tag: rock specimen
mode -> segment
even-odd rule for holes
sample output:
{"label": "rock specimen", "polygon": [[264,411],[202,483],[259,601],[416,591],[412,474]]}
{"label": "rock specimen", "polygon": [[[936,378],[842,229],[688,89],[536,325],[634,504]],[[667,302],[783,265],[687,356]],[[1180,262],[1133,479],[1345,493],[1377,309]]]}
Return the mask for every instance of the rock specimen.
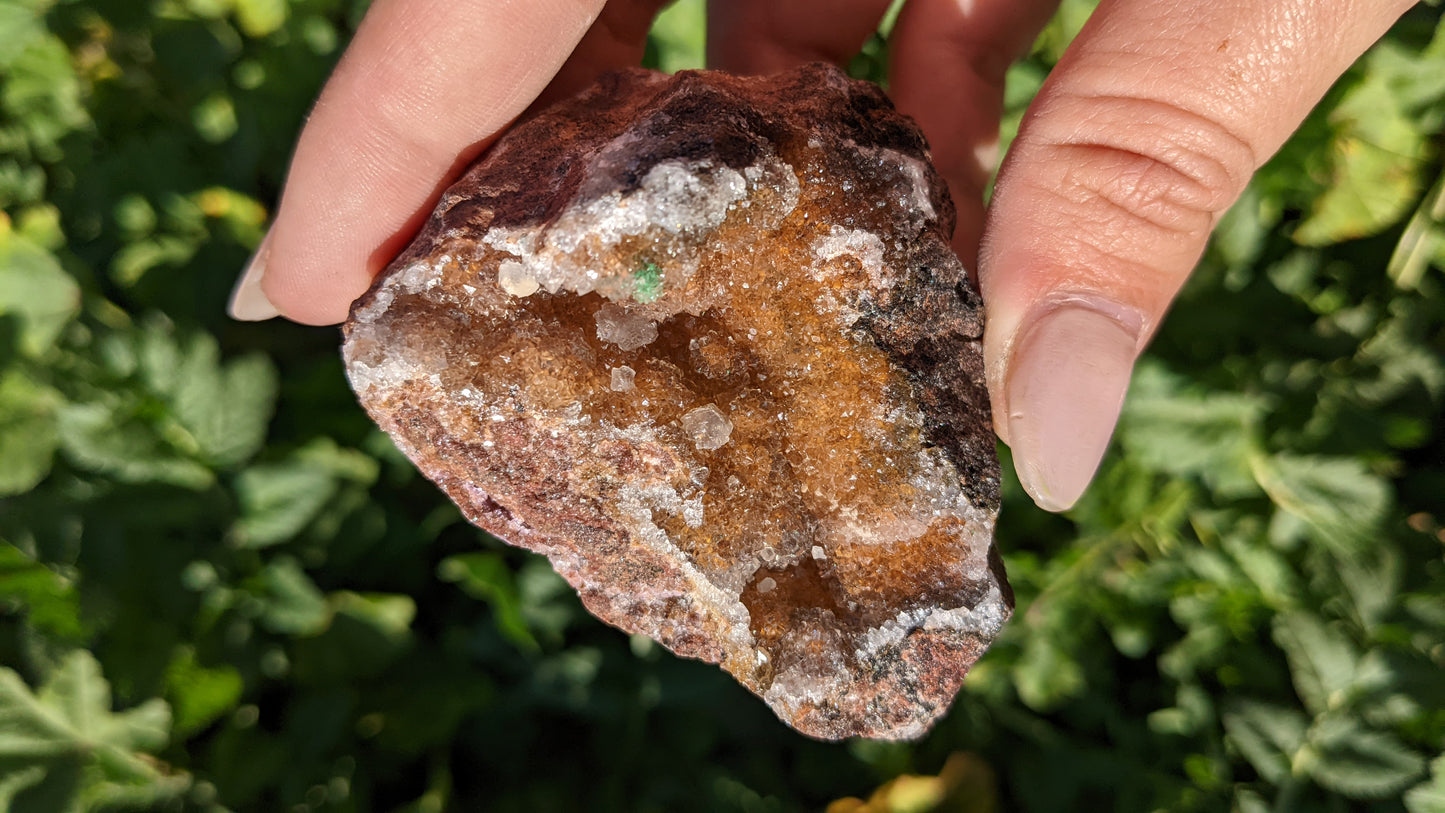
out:
{"label": "rock specimen", "polygon": [[344,349],[351,384],[370,414],[477,525],[513,544],[545,554],[596,616],[625,630],[650,636],[679,654],[718,663],[800,731],[820,738],[919,736],[948,707],[964,675],[1011,613],[1012,597],[991,544],[999,481],[983,377],[979,299],[948,243],[954,210],[919,132],[877,88],[820,65],[764,79],[691,71],[673,77],[637,70],[609,75],[588,91],[513,128],[445,194],[420,235],[353,307]]}

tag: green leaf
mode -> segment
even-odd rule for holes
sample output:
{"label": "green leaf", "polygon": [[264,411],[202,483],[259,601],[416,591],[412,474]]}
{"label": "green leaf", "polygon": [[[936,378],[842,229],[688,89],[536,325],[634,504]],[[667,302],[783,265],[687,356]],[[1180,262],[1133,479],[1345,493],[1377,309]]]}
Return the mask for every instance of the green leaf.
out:
{"label": "green leaf", "polygon": [[0,69],[8,68],[25,50],[38,41],[46,34],[42,13],[11,0],[2,0],[0,4]]}
{"label": "green leaf", "polygon": [[1445,395],[1445,363],[1440,352],[1433,347],[1427,335],[1432,318],[1429,313],[1433,306],[1423,299],[1405,298],[1391,302],[1387,311],[1389,316],[1355,354],[1356,362],[1378,370],[1376,377],[1358,376],[1351,381],[1359,399],[1373,409],[1390,406],[1389,402],[1419,389],[1434,399]]}
{"label": "green leaf", "polygon": [[1253,583],[1264,599],[1274,606],[1287,606],[1299,593],[1299,581],[1291,563],[1264,540],[1251,537],[1230,536],[1222,540],[1222,546],[1238,567]]}
{"label": "green leaf", "polygon": [[1303,714],[1296,710],[1260,701],[1247,700],[1234,703],[1231,710],[1223,715],[1222,721],[1229,740],[1264,779],[1279,784],[1290,775],[1293,756],[1305,743],[1308,721]]}
{"label": "green leaf", "polygon": [[93,402],[67,405],[60,413],[60,433],[63,450],[79,467],[101,472],[129,482],[160,482],[201,489],[215,481],[211,469],[239,464],[254,455],[264,441],[277,390],[274,368],[263,355],[250,355],[222,365],[215,338],[200,333],[179,339],[165,322],[155,322],[132,336],[136,375],[128,388],[111,387],[96,393]]}
{"label": "green leaf", "polygon": [[1355,646],[1338,628],[1327,626],[1314,616],[1301,612],[1293,612],[1277,617],[1274,627],[1274,639],[1286,654],[1296,690],[1310,712],[1317,715],[1341,706],[1347,702],[1356,677],[1358,654]]}
{"label": "green leaf", "polygon": [[1310,776],[1323,787],[1352,798],[1367,799],[1383,798],[1399,792],[1418,779],[1425,767],[1425,760],[1394,737],[1383,733],[1364,730],[1350,724],[1317,746],[1314,757],[1308,764]]}
{"label": "green leaf", "polygon": [[522,612],[521,599],[508,566],[499,553],[474,552],[452,556],[443,560],[437,567],[437,576],[444,581],[457,584],[468,596],[488,602],[493,612],[498,630],[510,641],[524,651],[538,651],[540,647],[528,626]]}
{"label": "green leaf", "polygon": [[1409,813],[1445,813],[1445,753],[1433,760],[1431,764],[1431,779],[1412,788],[1404,794],[1404,804]]}
{"label": "green leaf", "polygon": [[136,287],[151,270],[162,267],[183,265],[193,259],[199,247],[197,238],[193,236],[158,235],[127,244],[113,258],[110,265],[110,277],[117,284],[127,289]]}
{"label": "green leaf", "polygon": [[400,642],[409,639],[411,626],[416,614],[416,606],[413,599],[406,595],[338,591],[327,597],[334,611],[363,621],[389,641]]}
{"label": "green leaf", "polygon": [[564,631],[579,619],[585,617],[585,612],[575,592],[543,556],[527,556],[515,572],[514,577],[520,600],[521,611],[527,627],[538,641],[561,645]]}
{"label": "green leaf", "polygon": [[47,771],[45,767],[40,765],[33,765],[26,768],[17,769],[9,768],[4,773],[0,773],[0,810],[13,811],[17,809],[16,797],[25,791],[41,784],[47,777]]}
{"label": "green leaf", "polygon": [[1416,289],[1420,284],[1429,266],[1433,264],[1441,270],[1445,270],[1445,172],[1441,172],[1437,178],[1431,191],[1424,196],[1402,233],[1387,267],[1387,272],[1399,287],[1408,290]]}
{"label": "green leaf", "polygon": [[19,370],[10,370],[0,375],[0,459],[5,463],[0,469],[0,497],[23,493],[40,483],[50,472],[54,454],[59,442],[56,413],[62,397],[53,389],[39,384]]}
{"label": "green leaf", "polygon": [[1272,457],[1260,456],[1253,459],[1255,479],[1278,507],[1309,525],[1321,538],[1343,552],[1353,551],[1376,541],[1379,525],[1391,501],[1390,487],[1380,478],[1370,473],[1361,461],[1351,458],[1278,455]]}
{"label": "green leaf", "polygon": [[288,14],[286,0],[235,0],[237,21],[242,31],[249,37],[258,38],[267,36],[277,31],[285,24]]}
{"label": "green leaf", "polygon": [[78,757],[52,761],[49,765],[28,769],[20,769],[19,772],[32,775],[38,772],[40,778],[22,789],[18,788],[14,798],[5,809],[9,813],[83,813],[86,809],[79,792],[84,782],[84,766]]}
{"label": "green leaf", "polygon": [[237,127],[235,108],[229,95],[222,93],[214,93],[198,104],[192,111],[192,120],[197,131],[204,140],[216,144],[223,143],[235,134]]}
{"label": "green leaf", "polygon": [[51,203],[42,203],[26,207],[19,212],[14,227],[16,233],[33,244],[52,252],[63,248],[66,244],[66,239],[63,231],[60,210]]}
{"label": "green leaf", "polygon": [[680,0],[671,4],[659,14],[649,34],[649,45],[656,49],[656,63],[659,70],[669,73],[687,69],[698,69],[706,67],[705,52],[705,25],[706,9],[704,0]]}
{"label": "green leaf", "polygon": [[76,652],[66,659],[38,694],[40,704],[58,710],[74,740],[91,746],[106,744],[121,748],[133,748],[151,751],[163,747],[169,739],[170,713],[168,706],[161,699],[153,699],[132,710],[118,714],[110,713],[111,697],[109,685],[102,676],[99,664],[88,652]]}
{"label": "green leaf", "polygon": [[326,629],[297,648],[295,670],[298,681],[309,684],[344,684],[381,673],[414,645],[411,626],[416,614],[416,605],[411,597],[403,595],[338,591],[326,597],[332,615]]}
{"label": "green leaf", "polygon": [[1445,630],[1445,595],[1413,594],[1406,597],[1404,601],[1405,610],[1425,624],[1434,626]]}
{"label": "green leaf", "polygon": [[291,539],[310,523],[336,492],[338,484],[335,476],[321,467],[305,463],[289,462],[252,466],[236,477],[235,488],[243,512],[234,529],[236,546],[243,548],[261,548]]}
{"label": "green leaf", "polygon": [[339,525],[369,501],[366,492],[376,481],[381,469],[377,460],[357,450],[340,447],[328,437],[320,437],[296,450],[284,461],[253,466],[238,477],[235,484],[243,512],[232,530],[231,542],[240,548],[258,548],[286,541],[305,531],[309,538],[329,538],[335,534]]}
{"label": "green leaf", "polygon": [[1237,496],[1257,492],[1249,466],[1257,446],[1255,426],[1264,406],[1257,399],[1237,394],[1214,393],[1204,394],[1184,391],[1184,383],[1155,363],[1145,361],[1136,371],[1121,422],[1120,438],[1130,457],[1144,466],[1171,475],[1200,477],[1222,496]]}
{"label": "green leaf", "polygon": [[172,796],[184,786],[165,776],[145,753],[159,750],[169,741],[170,713],[165,702],[155,698],[119,714],[111,710],[111,690],[93,656],[83,650],[69,654],[38,692],[32,692],[16,672],[0,667],[0,758],[10,770],[27,771],[32,775],[38,766],[47,776],[25,792],[44,793],[57,810],[67,807],[79,794],[94,795],[99,785],[138,786],[163,783]]}
{"label": "green leaf", "polygon": [[1387,546],[1366,549],[1354,555],[1337,556],[1335,573],[1342,587],[1354,620],[1367,630],[1372,631],[1382,623],[1396,603],[1401,578],[1400,561],[1397,551]]}
{"label": "green leaf", "polygon": [[212,668],[201,665],[192,646],[184,646],[179,649],[166,672],[166,693],[175,712],[174,732],[177,737],[184,737],[198,732],[235,708],[241,697],[244,686],[243,678],[234,667],[223,665]]}
{"label": "green leaf", "polygon": [[80,618],[80,603],[73,581],[50,569],[14,545],[0,541],[0,608],[11,602],[17,602],[31,624],[50,635],[60,639],[76,640],[84,636],[85,630]]}
{"label": "green leaf", "polygon": [[1263,196],[1257,185],[1251,184],[1236,202],[1220,218],[1219,223],[1211,237],[1209,248],[1228,268],[1235,269],[1252,264],[1263,249],[1276,218],[1264,201]]}
{"label": "green leaf", "polygon": [[1271,813],[1271,806],[1254,791],[1244,786],[1238,786],[1235,793],[1233,810],[1239,813]]}
{"label": "green leaf", "polygon": [[251,457],[262,445],[273,409],[277,386],[274,368],[264,355],[254,354],[222,364],[216,339],[205,333],[178,337],[167,325],[160,323],[147,327],[138,338],[139,373],[147,391],[166,403],[179,431],[169,439],[176,448],[217,467],[233,465]]}
{"label": "green leaf", "polygon": [[274,368],[265,356],[253,355],[234,360],[223,366],[219,365],[214,340],[207,336],[198,336],[190,346],[182,359],[172,396],[176,419],[194,439],[201,457],[211,465],[221,467],[240,463],[254,455],[263,444],[274,406],[277,385]]}
{"label": "green leaf", "polygon": [[1311,212],[1293,234],[1296,241],[1304,245],[1318,246],[1369,236],[1399,221],[1410,209],[1422,186],[1420,175],[1428,156],[1426,136],[1409,114],[1400,95],[1391,91],[1388,76],[1372,71],[1343,97],[1329,118],[1335,131],[1331,158],[1333,178],[1323,194],[1318,197]]}
{"label": "green leaf", "polygon": [[324,596],[298,564],[292,559],[284,557],[271,562],[260,574],[257,592],[263,603],[262,623],[273,632],[291,635],[313,635],[323,631],[330,622],[331,612]]}
{"label": "green leaf", "polygon": [[1085,23],[1099,4],[1099,0],[1064,0],[1058,6],[1055,13],[1034,44],[1034,52],[1041,55],[1049,64],[1058,62],[1064,51],[1082,29]]}
{"label": "green leaf", "polygon": [[172,446],[159,438],[153,428],[138,413],[139,405],[125,404],[112,399],[104,403],[68,404],[60,410],[58,423],[61,447],[67,457],[80,468],[107,474],[121,481],[136,483],[162,483],[197,490],[210,486],[214,481],[213,473],[201,463],[180,456]]}
{"label": "green leaf", "polygon": [[80,81],[65,43],[54,35],[47,33],[29,41],[24,49],[9,59],[0,88],[0,109],[18,124],[18,129],[31,153],[42,161],[60,161],[64,155],[60,147],[61,138],[89,124],[89,116],[83,102]]}
{"label": "green leaf", "polygon": [[1029,640],[1014,669],[1015,686],[1021,701],[1030,708],[1039,711],[1046,711],[1081,693],[1086,685],[1084,673],[1077,660],[1054,642],[1043,636],[1035,636]]}
{"label": "green leaf", "polygon": [[1392,39],[1383,40],[1367,54],[1364,63],[1368,72],[1375,75],[1380,83],[1388,86],[1388,90],[1399,99],[1403,108],[1415,113],[1438,105],[1445,97],[1445,28],[1437,14],[1434,34],[1429,44],[1424,49]]}
{"label": "green leaf", "polygon": [[77,313],[80,305],[80,289],[49,251],[12,231],[0,221],[0,317],[13,314],[19,321],[19,349],[26,355],[38,357],[54,345],[61,332]]}
{"label": "green leaf", "polygon": [[325,533],[326,519],[342,500],[334,500],[344,483],[350,484],[352,497],[375,482],[379,473],[379,466],[376,460],[356,450],[343,448],[323,436],[294,451],[285,461],[255,465],[242,472],[235,480],[235,489],[242,508],[241,515],[234,527],[232,541],[240,548],[260,548],[289,540],[311,525],[317,534]]}

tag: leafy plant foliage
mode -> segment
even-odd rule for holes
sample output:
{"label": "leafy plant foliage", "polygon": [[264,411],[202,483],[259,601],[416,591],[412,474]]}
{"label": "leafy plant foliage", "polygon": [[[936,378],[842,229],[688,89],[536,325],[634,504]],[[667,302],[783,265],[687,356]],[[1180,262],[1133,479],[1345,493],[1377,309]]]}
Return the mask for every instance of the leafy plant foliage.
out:
{"label": "leafy plant foliage", "polygon": [[[364,11],[364,0],[0,0],[0,664],[0,807],[20,811],[123,809],[411,811],[588,809],[593,810],[863,810],[1445,810],[1445,190],[1439,149],[1445,106],[1445,31],[1437,8],[1417,7],[1345,76],[1233,209],[1135,378],[1115,446],[1085,500],[1065,518],[1042,514],[1008,481],[999,539],[1018,598],[1018,613],[939,728],[918,744],[806,742],[722,674],[596,623],[545,563],[474,531],[365,419],[345,386],[334,330],[230,323],[221,313],[232,278],[260,238],[304,110]],[[1090,9],[1087,0],[1067,0],[1029,58],[1010,73],[1005,136]],[[648,59],[671,70],[701,64],[702,4],[685,0],[658,21]],[[887,26],[851,67],[885,81]]]}

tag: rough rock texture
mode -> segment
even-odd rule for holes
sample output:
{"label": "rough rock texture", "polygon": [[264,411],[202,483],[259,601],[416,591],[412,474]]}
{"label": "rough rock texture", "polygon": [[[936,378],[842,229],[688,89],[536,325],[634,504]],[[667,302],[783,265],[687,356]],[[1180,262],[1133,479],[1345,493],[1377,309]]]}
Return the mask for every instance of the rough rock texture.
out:
{"label": "rough rock texture", "polygon": [[963,677],[1011,612],[1012,598],[991,541],[999,484],[981,362],[979,300],[948,243],[954,210],[918,130],[875,87],[813,65],[768,79],[689,71],[673,78],[640,70],[617,74],[512,129],[448,192],[417,239],[354,307],[346,329],[345,356],[352,385],[370,414],[477,525],[514,544],[545,554],[596,616],[626,630],[649,635],[679,654],[719,663],[797,729],[815,737],[916,737],[947,709]]}

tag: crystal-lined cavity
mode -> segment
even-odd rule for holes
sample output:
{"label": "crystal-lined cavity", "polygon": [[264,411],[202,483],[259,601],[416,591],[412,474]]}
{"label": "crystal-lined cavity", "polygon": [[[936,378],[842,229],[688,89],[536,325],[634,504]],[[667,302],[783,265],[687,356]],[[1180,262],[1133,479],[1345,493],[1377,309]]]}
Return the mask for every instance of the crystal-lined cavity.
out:
{"label": "crystal-lined cavity", "polygon": [[820,65],[762,79],[689,71],[670,77],[638,70],[609,75],[584,94],[537,114],[506,134],[446,194],[414,243],[358,302],[345,329],[347,371],[361,402],[406,454],[478,525],[507,541],[545,554],[595,615],[630,632],[649,635],[677,653],[718,663],[802,732],[819,737],[916,737],[947,709],[965,674],[1008,618],[1013,602],[991,542],[999,482],[981,358],[981,308],[968,276],[948,246],[954,210],[916,126],[895,111],[877,88]]}

